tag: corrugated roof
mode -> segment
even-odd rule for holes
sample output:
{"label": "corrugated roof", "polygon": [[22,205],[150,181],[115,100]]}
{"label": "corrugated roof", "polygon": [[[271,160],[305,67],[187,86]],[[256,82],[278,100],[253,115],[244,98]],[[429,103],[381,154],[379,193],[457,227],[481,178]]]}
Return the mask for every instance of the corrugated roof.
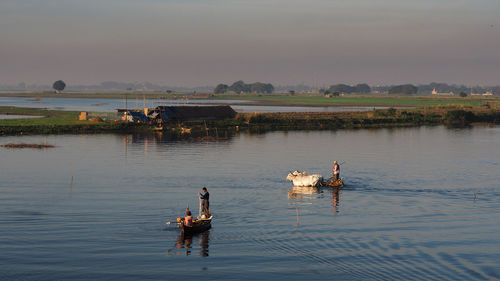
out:
{"label": "corrugated roof", "polygon": [[229,106],[158,106],[155,110],[159,111],[162,118],[172,118],[178,120],[209,120],[222,119],[233,118],[236,116],[236,112]]}

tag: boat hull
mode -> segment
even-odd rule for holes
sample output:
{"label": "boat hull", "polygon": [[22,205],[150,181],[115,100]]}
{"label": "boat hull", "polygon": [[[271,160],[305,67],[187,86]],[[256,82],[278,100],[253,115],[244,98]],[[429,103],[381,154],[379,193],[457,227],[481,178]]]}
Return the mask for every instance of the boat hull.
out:
{"label": "boat hull", "polygon": [[208,218],[210,219],[201,219],[194,222],[193,221],[193,226],[189,227],[184,225],[185,224],[181,224],[181,230],[184,235],[190,235],[200,233],[205,231],[211,228],[211,223],[212,217]]}
{"label": "boat hull", "polygon": [[329,181],[324,182],[324,186],[329,187],[342,187],[344,186],[343,181],[342,179],[335,180],[333,177],[328,180]]}

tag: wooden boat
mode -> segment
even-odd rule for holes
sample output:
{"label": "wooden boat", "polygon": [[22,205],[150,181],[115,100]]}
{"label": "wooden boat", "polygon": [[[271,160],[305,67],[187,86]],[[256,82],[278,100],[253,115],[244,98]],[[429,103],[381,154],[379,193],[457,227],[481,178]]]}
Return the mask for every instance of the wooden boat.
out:
{"label": "wooden boat", "polygon": [[183,234],[186,235],[190,235],[203,232],[211,228],[211,221],[213,218],[213,216],[208,217],[210,218],[193,220],[193,226],[189,227],[184,225],[184,223],[181,223],[181,229]]}
{"label": "wooden boat", "polygon": [[344,187],[343,180],[341,179],[335,180],[333,177],[323,183],[323,186],[328,187]]}

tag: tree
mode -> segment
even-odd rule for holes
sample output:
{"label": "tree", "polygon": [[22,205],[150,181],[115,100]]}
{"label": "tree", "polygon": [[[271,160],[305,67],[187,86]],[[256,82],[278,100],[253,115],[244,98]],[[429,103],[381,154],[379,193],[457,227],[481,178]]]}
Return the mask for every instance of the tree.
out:
{"label": "tree", "polygon": [[416,94],[418,90],[418,88],[411,84],[403,84],[405,85],[400,85],[394,86],[389,89],[389,94],[400,94],[409,95]]}
{"label": "tree", "polygon": [[355,87],[357,93],[370,93],[371,91],[371,89],[369,85],[365,83],[361,83],[363,84],[357,84]]}
{"label": "tree", "polygon": [[225,84],[218,84],[214,90],[214,94],[219,94],[226,93],[228,90],[229,86]]}
{"label": "tree", "polygon": [[58,80],[53,83],[53,89],[55,89],[57,93],[59,93],[64,90],[66,86],[65,82],[61,80]]}
{"label": "tree", "polygon": [[466,93],[462,91],[463,92],[460,92],[459,96],[462,97],[467,97],[467,93]]}
{"label": "tree", "polygon": [[246,84],[241,80],[235,82],[227,89],[230,91],[232,91],[239,94],[240,93],[246,93],[250,92],[250,85]]}
{"label": "tree", "polygon": [[256,93],[271,93],[275,90],[274,89],[273,85],[268,83],[269,84],[258,82],[256,82],[250,85],[251,92]]}
{"label": "tree", "polygon": [[335,84],[337,85],[332,85],[329,89],[330,92],[350,93],[356,92],[356,88],[345,84]]}
{"label": "tree", "polygon": [[[274,87],[272,84],[268,83],[254,82],[256,83],[248,84],[245,83],[241,80],[235,82],[230,86],[228,87],[226,91],[232,91],[236,93],[248,93],[252,92],[257,93],[271,93],[274,91]],[[219,86],[223,87],[221,83]]]}

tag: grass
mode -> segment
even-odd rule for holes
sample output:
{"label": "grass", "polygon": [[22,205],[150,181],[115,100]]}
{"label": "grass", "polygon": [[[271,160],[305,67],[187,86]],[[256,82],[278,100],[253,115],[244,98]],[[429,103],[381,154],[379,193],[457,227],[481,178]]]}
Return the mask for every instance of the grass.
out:
{"label": "grass", "polygon": [[9,119],[0,119],[0,126],[6,126],[45,125],[49,124],[54,125],[67,125],[74,124],[78,120],[78,116],[79,112],[73,111],[66,111],[48,110],[33,108],[9,107],[0,107],[0,114],[19,115],[40,116],[44,116],[40,118],[31,118]]}
{"label": "grass", "polygon": [[148,129],[141,125],[110,121],[101,122],[81,121],[77,119],[80,112],[74,111],[65,111],[49,110],[30,108],[6,107],[0,107],[0,114],[26,115],[39,116],[44,116],[40,118],[8,119],[0,119],[0,135],[25,134],[39,134],[62,133],[85,133],[108,132],[125,132],[131,130],[137,130]]}
{"label": "grass", "polygon": [[216,98],[225,99],[234,99],[255,101],[268,102],[285,105],[298,105],[321,106],[387,106],[398,107],[402,106],[417,107],[445,105],[459,105],[480,106],[487,102],[500,103],[500,98],[484,98],[480,97],[476,98],[442,97],[418,96],[413,96],[409,97],[403,96],[357,96],[353,95],[328,98],[316,95],[312,96],[300,95],[296,95],[292,96],[288,95],[231,95],[217,95]]}

